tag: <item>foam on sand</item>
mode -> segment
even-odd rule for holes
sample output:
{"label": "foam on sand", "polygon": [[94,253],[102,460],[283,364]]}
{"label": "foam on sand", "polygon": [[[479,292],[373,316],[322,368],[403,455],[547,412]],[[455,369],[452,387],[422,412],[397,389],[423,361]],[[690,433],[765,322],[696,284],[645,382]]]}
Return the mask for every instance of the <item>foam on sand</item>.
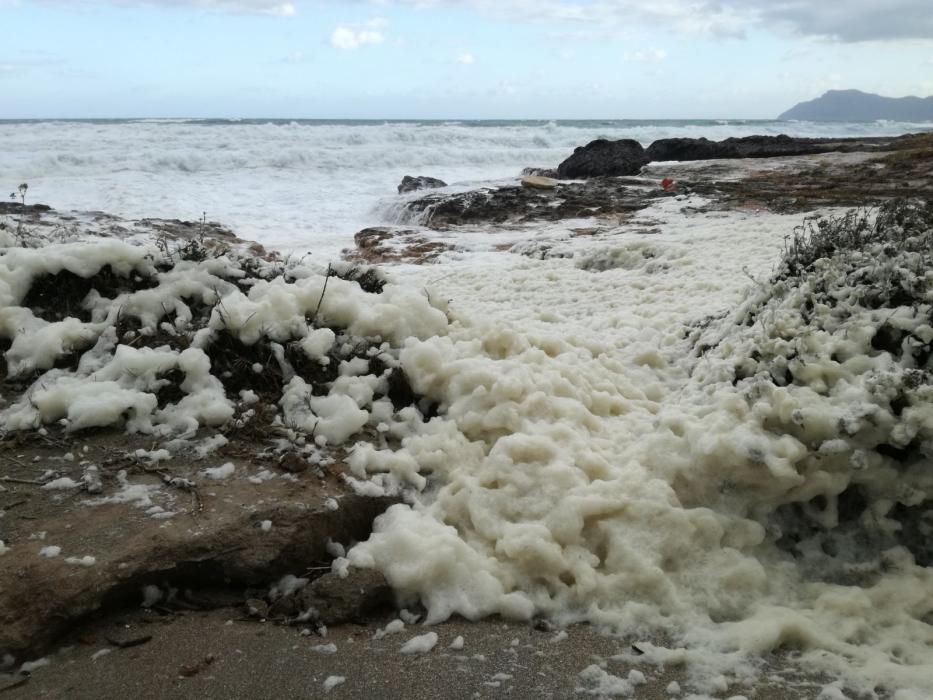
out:
{"label": "foam on sand", "polygon": [[[432,269],[401,270],[377,294],[301,262],[270,276],[248,277],[244,262],[227,256],[155,268],[158,251],[92,243],[80,248],[74,275],[92,276],[106,265],[150,278],[152,284],[108,298],[92,292],[81,302],[90,319],[44,320],[21,305],[32,282],[72,259],[70,248],[7,252],[0,260],[0,335],[15,339],[6,354],[11,376],[42,375],[0,412],[3,430],[26,430],[59,420],[68,429],[115,425],[167,439],[233,420],[240,387],[211,363],[210,348],[223,341],[243,354],[262,342],[269,366],[281,365],[282,389],[273,402],[278,427],[294,436],[347,445],[351,485],[373,496],[405,490],[407,499],[377,519],[372,535],[336,562],[381,569],[405,605],[424,604],[429,624],[456,615],[591,621],[629,635],[666,635],[673,649],[639,643],[645,661],[688,664],[694,671],[689,691],[720,692],[755,673],[768,652],[794,648],[803,667],[839,676],[854,687],[933,694],[933,574],[928,547],[933,427],[930,230],[933,214],[910,208],[884,213],[883,237],[851,221],[829,247],[805,244],[774,273],[795,218],[751,213],[695,213],[701,201],[670,197],[642,212],[661,233],[649,241],[626,236],[567,244],[568,257],[475,254]],[[131,314],[142,331],[187,334],[189,346],[130,347],[115,332],[121,314]],[[594,668],[580,677],[585,690],[636,686],[639,678],[606,676]],[[416,398],[397,408],[389,397],[388,376],[400,367]],[[326,358],[334,374],[314,394],[287,357],[312,375]],[[124,477],[120,497],[148,506],[150,494]],[[180,397],[156,398],[169,372],[182,377]],[[434,649],[436,633],[409,639],[414,651]],[[373,354],[333,354],[361,343]],[[379,439],[351,444],[365,426]],[[77,353],[79,360],[71,371],[53,366]],[[321,326],[341,328],[333,338]]]}
{"label": "foam on sand", "polygon": [[[407,345],[400,358],[417,391],[439,402],[441,415],[405,441],[402,453],[437,484],[412,505],[396,505],[377,521],[374,534],[347,554],[353,565],[379,567],[397,590],[426,604],[429,623],[457,613],[471,619],[495,613],[525,619],[535,613],[602,623],[629,634],[662,629],[709,664],[715,652],[734,669],[740,660],[784,648],[803,649],[802,664],[840,674],[856,685],[932,689],[933,570],[919,565],[899,538],[893,507],[929,507],[933,486],[928,467],[933,418],[929,381],[910,387],[915,355],[880,350],[870,342],[886,323],[897,326],[900,342],[929,343],[930,265],[913,252],[890,252],[880,266],[883,244],[818,263],[797,279],[766,283],[792,220],[772,215],[723,214],[676,219],[671,203],[656,212],[670,228],[651,245],[664,267],[631,264],[590,266],[559,258],[535,262],[509,259],[459,270],[443,279],[455,322],[446,335]],[[839,495],[858,484],[866,525],[847,523],[852,535],[816,539],[814,531],[837,531]],[[882,282],[914,285],[913,301],[865,302],[863,292]],[[750,282],[745,272],[763,274],[734,312]],[[911,454],[903,465],[885,445]],[[769,374],[789,364],[790,380]],[[631,260],[630,252],[606,256],[608,260]],[[824,541],[831,556],[811,554]]]}

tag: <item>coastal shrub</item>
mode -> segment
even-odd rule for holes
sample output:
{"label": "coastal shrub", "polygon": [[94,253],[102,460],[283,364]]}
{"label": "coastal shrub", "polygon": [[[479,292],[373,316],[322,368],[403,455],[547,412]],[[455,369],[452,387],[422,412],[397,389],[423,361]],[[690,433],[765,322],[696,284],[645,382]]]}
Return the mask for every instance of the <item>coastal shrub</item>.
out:
{"label": "coastal shrub", "polygon": [[923,253],[929,252],[933,225],[933,203],[905,200],[895,200],[884,204],[876,212],[869,209],[852,210],[840,216],[810,220],[797,228],[788,240],[788,245],[776,275],[777,279],[795,278],[812,269],[813,264],[818,260],[832,257],[837,254],[867,252],[873,246],[880,245],[882,254],[889,256],[902,251]]}
{"label": "coastal shrub", "polygon": [[447,319],[419,295],[388,288],[383,273],[363,265],[319,268],[267,259],[223,244],[224,254],[197,238],[175,248],[166,240],[147,248],[109,240],[45,245],[41,250],[9,245],[0,256],[0,307],[8,314],[0,324],[0,348],[4,356],[0,434],[58,424],[70,431],[107,427],[166,437],[191,433],[201,427],[251,431],[265,439],[285,434],[301,441],[303,435],[340,443],[360,430],[393,425],[393,415],[419,401],[398,364],[398,344],[406,332],[436,333]]}
{"label": "coastal shrub", "polygon": [[[698,359],[692,376],[710,392],[738,393],[754,435],[745,453],[747,481],[734,478],[723,493],[749,492],[748,513],[766,524],[777,546],[806,561],[814,577],[841,582],[869,578],[882,572],[885,550],[903,546],[922,567],[933,565],[929,534],[933,531],[933,209],[925,202],[893,201],[873,211],[860,210],[811,222],[796,230],[775,273],[768,282],[756,284],[734,314],[695,328],[689,336]],[[764,493],[763,484],[776,478],[787,481],[786,489]],[[761,444],[782,444],[782,455],[774,455],[760,449]]]}
{"label": "coastal shrub", "polygon": [[25,206],[25,200],[26,194],[28,190],[28,183],[23,183],[18,186],[16,191],[10,193],[10,199],[14,201],[19,197],[21,205]]}

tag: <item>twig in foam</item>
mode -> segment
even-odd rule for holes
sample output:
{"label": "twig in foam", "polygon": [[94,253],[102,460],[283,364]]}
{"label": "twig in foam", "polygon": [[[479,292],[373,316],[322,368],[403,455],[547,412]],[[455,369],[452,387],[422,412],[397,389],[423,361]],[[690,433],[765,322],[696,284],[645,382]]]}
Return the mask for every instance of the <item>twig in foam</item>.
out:
{"label": "twig in foam", "polygon": [[313,316],[312,322],[316,322],[326,293],[327,287],[330,277],[334,275],[332,264],[329,263],[328,266],[324,284],[318,303]]}

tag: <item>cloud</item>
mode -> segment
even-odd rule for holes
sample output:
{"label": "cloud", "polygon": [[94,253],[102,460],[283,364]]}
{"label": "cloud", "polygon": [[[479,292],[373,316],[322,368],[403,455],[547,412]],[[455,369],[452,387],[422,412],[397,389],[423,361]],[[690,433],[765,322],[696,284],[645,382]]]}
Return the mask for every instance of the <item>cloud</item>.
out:
{"label": "cloud", "polygon": [[[204,9],[233,14],[248,15],[260,15],[284,17],[291,17],[297,15],[297,7],[295,2],[278,0],[31,0],[34,4],[61,5],[72,8],[79,6],[88,7],[107,4],[126,7],[143,6]],[[1,6],[5,0],[0,0]],[[28,0],[22,0],[23,4]]]}
{"label": "cloud", "polygon": [[933,40],[933,11],[928,0],[888,0],[882,3],[875,0],[838,0],[834,2],[813,2],[809,0],[753,0],[752,5],[756,7],[759,23],[766,25],[776,23],[803,35],[826,37],[846,42],[877,40],[920,39]]}
{"label": "cloud", "polygon": [[330,38],[330,43],[333,48],[344,50],[354,50],[367,45],[377,45],[384,42],[384,35],[379,31],[367,28],[355,29],[345,26],[338,26],[333,32]]}
{"label": "cloud", "polygon": [[521,22],[542,22],[562,25],[560,31],[582,37],[594,31],[608,37],[629,29],[637,22],[655,27],[665,27],[691,33],[706,33],[725,36],[742,36],[748,23],[744,10],[734,8],[726,3],[708,0],[442,0],[394,0],[395,4],[422,7],[465,7],[505,19]]}
{"label": "cloud", "polygon": [[568,32],[575,26],[595,26],[605,31],[630,27],[635,23],[679,32],[727,37],[740,37],[752,29],[771,29],[805,36],[820,37],[846,42],[879,40],[918,39],[933,40],[933,12],[930,8],[930,0],[839,0],[819,2],[812,0],[394,0],[395,4],[423,7],[464,7],[517,21],[561,23]]}
{"label": "cloud", "polygon": [[266,10],[266,14],[270,14],[276,16],[288,17],[295,16],[297,12],[295,5],[289,1],[284,3],[280,3],[273,5]]}
{"label": "cloud", "polygon": [[666,59],[667,55],[666,51],[662,49],[653,49],[640,50],[632,52],[626,52],[623,57],[625,61],[645,63],[659,63]]}
{"label": "cloud", "polygon": [[[565,32],[592,26],[606,32],[623,30],[637,24],[653,28],[724,37],[742,37],[751,29],[764,29],[847,42],[910,39],[933,40],[933,15],[929,0],[780,0],[367,0],[370,5],[415,7],[424,9],[450,7],[470,9],[513,21],[558,23]],[[69,6],[94,5],[192,7],[239,14],[294,16],[301,4],[314,5],[312,0],[0,0],[0,6],[34,3]],[[333,5],[345,4],[350,0],[324,0]]]}
{"label": "cloud", "polygon": [[279,0],[136,0],[136,2],[157,5],[161,4],[182,6],[186,5],[200,8],[211,9],[238,14],[253,14],[286,17],[291,17],[297,15],[297,8],[293,2],[283,2]]}
{"label": "cloud", "polygon": [[456,61],[461,64],[466,65],[471,65],[475,63],[476,59],[473,53],[465,52],[456,57]]}

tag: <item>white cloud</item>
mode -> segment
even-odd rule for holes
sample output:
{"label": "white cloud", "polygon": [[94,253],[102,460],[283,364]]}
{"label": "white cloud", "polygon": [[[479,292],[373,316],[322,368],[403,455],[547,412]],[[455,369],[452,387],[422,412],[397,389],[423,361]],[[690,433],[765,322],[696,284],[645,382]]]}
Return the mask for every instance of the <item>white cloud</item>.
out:
{"label": "white cloud", "polygon": [[279,0],[134,0],[138,3],[175,5],[182,6],[186,5],[238,14],[253,14],[286,17],[291,17],[297,15],[297,9],[294,2],[283,2]]}
{"label": "white cloud", "polygon": [[642,50],[631,52],[627,52],[623,55],[625,61],[645,63],[658,63],[666,59],[667,55],[666,51],[662,49],[653,49]]}
{"label": "white cloud", "polygon": [[727,36],[742,36],[752,15],[736,0],[721,2],[714,0],[593,0],[587,3],[576,0],[393,0],[398,4],[422,7],[463,6],[515,21],[560,23],[563,32],[573,34],[583,32],[610,35],[629,29],[636,23],[649,24],[653,27],[665,27],[691,33],[703,33]]}
{"label": "white cloud", "polygon": [[[570,33],[574,27],[591,26],[605,32],[622,30],[639,23],[654,28],[721,36],[742,36],[751,28],[786,31],[805,36],[823,37],[846,42],[907,39],[933,40],[933,14],[928,0],[832,0],[635,0],[367,0],[373,6],[405,5],[421,8],[464,7],[516,21],[539,21],[560,23]],[[0,6],[32,3],[142,5],[207,8],[230,13],[293,16],[302,2],[312,6],[312,0],[0,0]],[[328,0],[332,4],[341,4],[349,0]]]}
{"label": "white cloud", "polygon": [[469,52],[465,52],[456,57],[456,61],[461,64],[466,65],[471,65],[475,63],[476,59],[473,53]]}
{"label": "white cloud", "polygon": [[287,2],[285,3],[281,3],[273,6],[268,10],[269,14],[286,17],[294,16],[297,12],[293,3]]}
{"label": "white cloud", "polygon": [[360,29],[356,30],[350,27],[344,26],[338,26],[333,32],[330,38],[330,43],[333,48],[344,50],[354,50],[367,45],[377,45],[384,42],[384,35],[379,31],[372,29]]}

